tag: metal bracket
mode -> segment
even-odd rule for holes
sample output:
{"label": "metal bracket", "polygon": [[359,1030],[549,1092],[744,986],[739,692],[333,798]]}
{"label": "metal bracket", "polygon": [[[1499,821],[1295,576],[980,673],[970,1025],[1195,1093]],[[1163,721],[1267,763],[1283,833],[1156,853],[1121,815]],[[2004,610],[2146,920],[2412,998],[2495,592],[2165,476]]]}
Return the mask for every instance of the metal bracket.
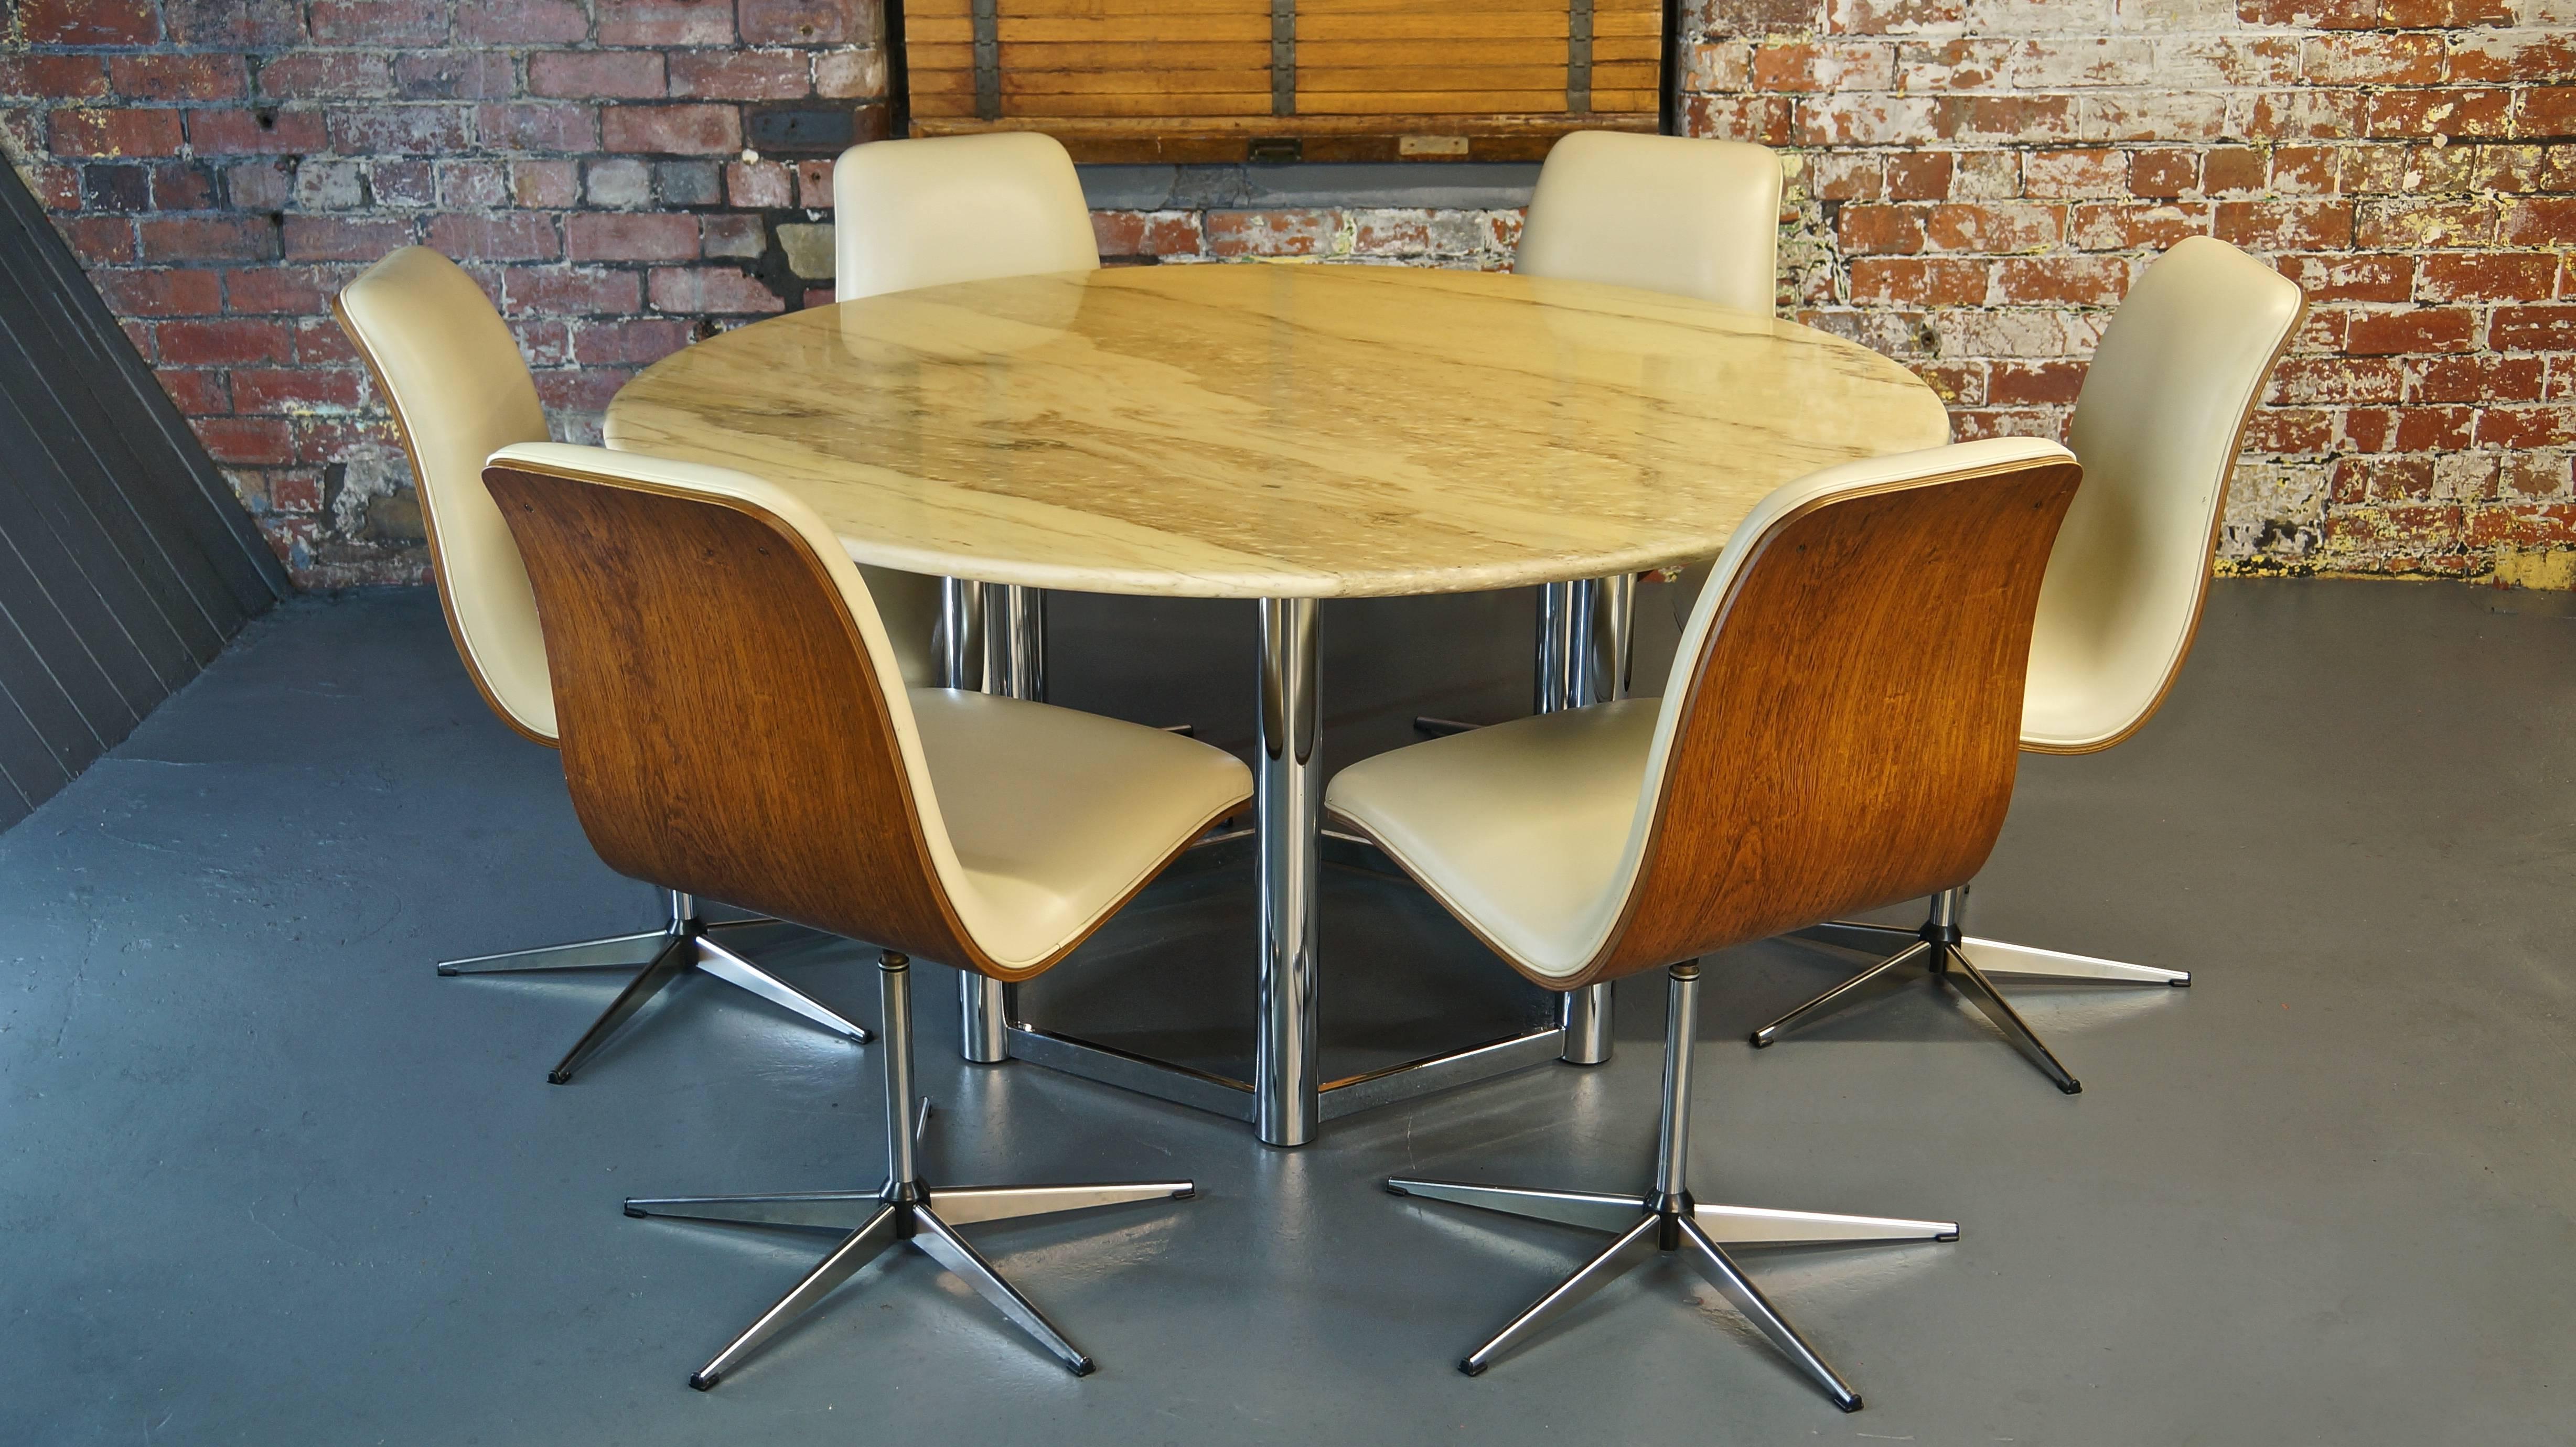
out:
{"label": "metal bracket", "polygon": [[1296,29],[1295,0],[1271,0],[1271,77],[1273,116],[1292,116],[1296,114]]}
{"label": "metal bracket", "polygon": [[1594,27],[1594,0],[1569,0],[1566,100],[1568,114],[1585,114],[1592,110],[1592,74]]}
{"label": "metal bracket", "polygon": [[998,0],[972,0],[973,66],[977,118],[985,120],[998,120],[1002,113],[998,37]]}

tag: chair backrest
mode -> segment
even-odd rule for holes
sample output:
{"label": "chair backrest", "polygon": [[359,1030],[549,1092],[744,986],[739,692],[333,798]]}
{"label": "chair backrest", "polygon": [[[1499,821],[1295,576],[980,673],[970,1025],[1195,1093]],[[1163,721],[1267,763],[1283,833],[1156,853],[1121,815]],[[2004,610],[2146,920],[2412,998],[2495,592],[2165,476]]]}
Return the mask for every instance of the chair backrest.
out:
{"label": "chair backrest", "polygon": [[843,152],[834,169],[835,298],[844,301],[897,291],[998,277],[1096,269],[1100,260],[1088,207],[1068,152],[1052,137],[1026,131],[866,143]]}
{"label": "chair backrest", "polygon": [[1981,868],[2000,830],[2014,783],[2024,668],[2035,604],[2050,545],[2081,473],[2071,453],[2049,441],[2003,438],[1842,465],[1784,487],[1759,504],[1721,556],[1682,637],[1665,691],[1628,849],[1600,906],[1596,948],[1560,989],[1662,965],[1965,882]]}
{"label": "chair backrest", "polygon": [[1518,247],[1515,269],[1525,275],[1598,282],[1681,295],[1767,315],[1776,311],[1778,230],[1783,181],[1779,158],[1765,147],[1745,143],[1605,131],[1570,133],[1555,144],[1542,167]]}
{"label": "chair backrest", "polygon": [[2061,530],[2040,597],[2023,730],[2025,747],[2048,752],[2088,752],[2110,747],[2150,718],[2181,669],[2199,623],[2232,476],[2247,422],[2303,316],[2305,300],[2297,285],[2225,242],[2202,236],[2183,241],[2149,267],[2116,313],[2090,365],[2072,420],[2069,440],[2087,479]]}
{"label": "chair backrest", "polygon": [[333,310],[392,412],[418,487],[437,587],[454,643],[488,705],[521,733],[550,745],[556,738],[555,710],[537,616],[517,547],[480,476],[487,456],[504,445],[545,440],[549,432],[532,379],[507,327],[474,279],[444,257],[422,246],[398,249],[355,279],[333,301]]}
{"label": "chair backrest", "polygon": [[551,654],[566,776],[577,813],[600,858],[623,874],[965,968],[1021,979],[1054,960],[998,962],[981,947],[958,907],[971,888],[939,810],[896,649],[867,583],[827,526],[791,494],[746,473],[629,453],[549,443],[507,448],[494,456],[483,477],[520,542]]}

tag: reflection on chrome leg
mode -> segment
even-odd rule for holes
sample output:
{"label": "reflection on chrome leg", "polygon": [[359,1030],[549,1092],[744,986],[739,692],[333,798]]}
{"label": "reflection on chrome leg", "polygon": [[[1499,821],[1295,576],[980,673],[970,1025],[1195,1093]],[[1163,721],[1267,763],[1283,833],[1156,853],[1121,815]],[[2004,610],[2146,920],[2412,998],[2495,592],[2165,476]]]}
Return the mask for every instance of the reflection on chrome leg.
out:
{"label": "reflection on chrome leg", "polygon": [[1960,1227],[1954,1222],[1782,1210],[1694,1202],[1692,1217],[1718,1244],[1738,1246],[1776,1246],[1887,1242],[1913,1240],[1956,1241]]}
{"label": "reflection on chrome leg", "polygon": [[566,1084],[575,1072],[604,1046],[607,1040],[651,999],[687,971],[694,959],[694,941],[685,935],[670,938],[655,959],[636,975],[549,1073],[550,1084]]}
{"label": "reflection on chrome leg", "polygon": [[1970,936],[1960,941],[1963,948],[1972,949],[1979,968],[1986,974],[2121,983],[2156,984],[2189,987],[2192,977],[2188,972],[2053,951]]}
{"label": "reflection on chrome leg", "polygon": [[1513,1319],[1502,1330],[1460,1362],[1460,1370],[1470,1376],[1481,1375],[1497,1357],[1530,1336],[1653,1253],[1662,1218],[1648,1213],[1595,1257]]}
{"label": "reflection on chrome leg", "polygon": [[968,1187],[932,1187],[929,1205],[953,1224],[997,1221],[1160,1199],[1191,1199],[1195,1193],[1194,1182],[1182,1180],[1070,1185]]}
{"label": "reflection on chrome leg", "polygon": [[710,1223],[827,1229],[845,1232],[861,1228],[885,1204],[878,1192],[839,1191],[666,1198],[628,1198],[623,1208],[627,1217],[683,1219]]}
{"label": "reflection on chrome leg", "polygon": [[1856,922],[1835,921],[1817,925],[1791,932],[1789,937],[1873,953],[1887,953],[1902,949],[1920,937],[1918,930]]}
{"label": "reflection on chrome leg", "polygon": [[1385,1186],[1391,1194],[1443,1201],[1523,1217],[1611,1231],[1624,1231],[1642,1212],[1652,1210],[1651,1203],[1643,1196],[1505,1187],[1423,1180],[1389,1179]]}
{"label": "reflection on chrome leg", "polygon": [[1781,1351],[1824,1387],[1837,1406],[1847,1414],[1862,1407],[1862,1400],[1777,1312],[1754,1284],[1690,1217],[1682,1218],[1679,1230],[1689,1248],[1688,1256],[1714,1286]]}
{"label": "reflection on chrome leg", "polygon": [[856,1043],[865,1044],[873,1040],[873,1033],[763,970],[746,959],[703,936],[696,941],[696,963],[699,970],[778,1005]]}
{"label": "reflection on chrome leg", "polygon": [[951,1273],[967,1283],[990,1304],[1056,1355],[1076,1376],[1086,1376],[1096,1369],[1093,1360],[1071,1344],[1038,1307],[1008,1282],[991,1263],[928,1208],[915,1208],[911,1214],[916,1233],[911,1240]]}
{"label": "reflection on chrome leg", "polygon": [[1789,1030],[1906,982],[1915,968],[1929,965],[1936,946],[1927,942],[1918,942],[1798,1006],[1752,1033],[1750,1040],[1756,1048],[1770,1046]]}
{"label": "reflection on chrome leg", "polygon": [[638,968],[651,963],[670,939],[668,931],[654,931],[441,962],[435,968],[440,976],[468,974],[611,968]]}
{"label": "reflection on chrome leg", "polygon": [[1947,951],[1947,975],[1952,985],[1982,1011],[1997,1029],[2058,1085],[2063,1094],[2081,1093],[2081,1084],[2062,1064],[1965,953],[1954,949]]}
{"label": "reflection on chrome leg", "polygon": [[896,1240],[897,1213],[890,1207],[882,1207],[866,1223],[855,1230],[774,1305],[689,1379],[691,1387],[703,1391],[712,1389],[733,1368],[783,1328],[794,1321]]}

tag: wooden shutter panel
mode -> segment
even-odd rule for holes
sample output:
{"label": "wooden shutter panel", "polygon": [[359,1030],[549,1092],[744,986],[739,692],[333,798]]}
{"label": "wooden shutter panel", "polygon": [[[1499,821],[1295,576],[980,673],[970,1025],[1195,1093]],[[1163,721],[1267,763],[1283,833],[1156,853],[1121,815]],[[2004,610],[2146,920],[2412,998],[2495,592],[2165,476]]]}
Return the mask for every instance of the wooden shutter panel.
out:
{"label": "wooden shutter panel", "polygon": [[912,135],[939,135],[1006,129],[1047,131],[1086,161],[1241,161],[1255,142],[1294,142],[1304,160],[1525,159],[1542,155],[1553,137],[1574,129],[1656,129],[1663,62],[1663,0],[907,0],[903,19]]}

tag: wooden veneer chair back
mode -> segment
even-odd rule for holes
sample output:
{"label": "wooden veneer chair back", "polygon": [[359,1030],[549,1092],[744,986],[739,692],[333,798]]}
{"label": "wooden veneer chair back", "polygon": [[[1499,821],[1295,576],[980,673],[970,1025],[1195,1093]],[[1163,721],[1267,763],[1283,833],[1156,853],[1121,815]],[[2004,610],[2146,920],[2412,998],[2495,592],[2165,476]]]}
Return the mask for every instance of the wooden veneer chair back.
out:
{"label": "wooden veneer chair back", "polygon": [[961,919],[948,883],[963,874],[942,827],[896,653],[863,580],[818,519],[782,491],[741,473],[594,449],[553,446],[510,449],[484,475],[519,540],[552,647],[564,764],[579,818],[601,858],[622,873],[929,959],[1018,978],[1044,967],[1013,969],[989,959]]}
{"label": "wooden veneer chair back", "polygon": [[484,474],[526,557],[554,668],[567,781],[589,840],[610,866],[637,878],[1012,982],[1052,967],[1252,790],[1241,762],[1199,743],[1082,713],[951,690],[910,690],[868,585],[825,523],[787,491],[737,471],[599,449],[535,443],[497,453]]}
{"label": "wooden veneer chair back", "polygon": [[1060,142],[1038,133],[1017,132],[872,142],[851,148],[840,156],[834,171],[835,298],[844,301],[904,290],[1009,276],[1098,269],[1099,256],[1089,210],[1074,165]]}
{"label": "wooden veneer chair back", "polygon": [[2008,438],[1834,467],[1771,495],[1737,532],[1685,630],[1660,710],[1636,824],[1596,949],[1572,976],[1528,973],[1556,990],[1662,966],[1848,913],[1934,892],[1971,879],[1989,855],[2010,802],[2032,617],[2050,548],[2081,473],[2071,454],[2052,443]]}
{"label": "wooden veneer chair back", "polygon": [[1690,297],[1769,316],[1777,309],[1777,241],[1784,175],[1775,152],[1749,143],[1616,132],[1576,132],[1555,143],[1542,167],[1517,251],[1515,269],[1522,274],[1625,286]]}

